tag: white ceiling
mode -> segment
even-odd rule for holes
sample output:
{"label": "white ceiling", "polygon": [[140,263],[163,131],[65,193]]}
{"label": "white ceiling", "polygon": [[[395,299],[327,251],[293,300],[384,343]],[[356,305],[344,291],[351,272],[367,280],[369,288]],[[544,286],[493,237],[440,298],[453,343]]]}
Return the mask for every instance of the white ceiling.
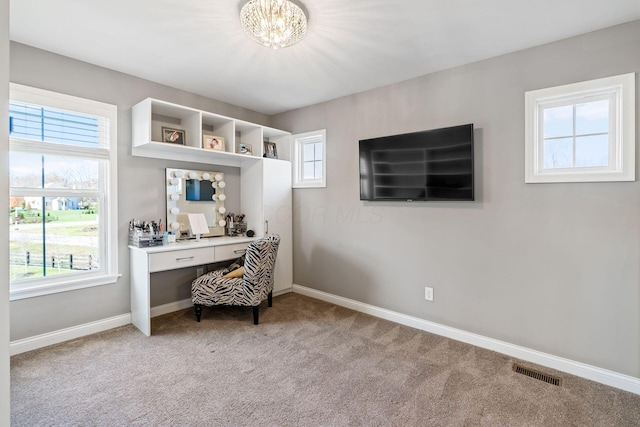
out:
{"label": "white ceiling", "polygon": [[12,40],[264,113],[274,114],[419,76],[626,22],[640,19],[640,0],[301,0],[309,19],[307,36],[299,45],[279,50],[268,49],[248,39],[239,26],[239,10],[246,0],[10,0],[10,35]]}

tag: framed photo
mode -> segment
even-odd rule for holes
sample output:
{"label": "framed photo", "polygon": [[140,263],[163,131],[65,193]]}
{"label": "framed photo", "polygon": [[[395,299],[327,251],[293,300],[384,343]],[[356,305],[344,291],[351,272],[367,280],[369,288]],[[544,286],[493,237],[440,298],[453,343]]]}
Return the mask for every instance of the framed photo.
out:
{"label": "framed photo", "polygon": [[277,159],[278,157],[277,152],[277,148],[275,143],[267,141],[264,141],[264,157],[269,158]]}
{"label": "framed photo", "polygon": [[162,141],[166,143],[170,143],[184,145],[185,143],[185,132],[184,130],[165,127],[162,127]]}
{"label": "framed photo", "polygon": [[239,144],[239,153],[241,154],[252,155],[252,146],[248,144]]}
{"label": "framed photo", "polygon": [[202,148],[207,149],[221,151],[225,151],[225,142],[223,137],[216,136],[212,135],[203,135]]}

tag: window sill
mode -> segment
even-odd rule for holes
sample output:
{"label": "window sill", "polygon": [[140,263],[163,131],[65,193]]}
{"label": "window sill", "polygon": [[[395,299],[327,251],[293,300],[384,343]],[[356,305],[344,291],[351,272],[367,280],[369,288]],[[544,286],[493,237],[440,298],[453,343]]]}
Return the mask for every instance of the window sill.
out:
{"label": "window sill", "polygon": [[57,293],[64,292],[86,288],[111,284],[115,284],[121,275],[116,273],[115,275],[103,275],[51,284],[34,284],[30,286],[20,287],[20,289],[10,289],[10,301],[36,297]]}
{"label": "window sill", "polygon": [[296,183],[292,185],[292,188],[326,188],[326,183],[323,181],[315,181],[317,182],[312,182]]}

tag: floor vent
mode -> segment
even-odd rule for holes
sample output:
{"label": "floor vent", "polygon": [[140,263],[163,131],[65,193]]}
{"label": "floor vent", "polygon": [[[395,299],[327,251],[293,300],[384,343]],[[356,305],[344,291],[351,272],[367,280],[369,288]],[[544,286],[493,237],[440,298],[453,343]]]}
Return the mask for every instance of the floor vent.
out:
{"label": "floor vent", "polygon": [[513,371],[544,382],[557,386],[562,386],[562,379],[558,377],[551,376],[542,372],[527,368],[525,368],[517,364],[513,364]]}

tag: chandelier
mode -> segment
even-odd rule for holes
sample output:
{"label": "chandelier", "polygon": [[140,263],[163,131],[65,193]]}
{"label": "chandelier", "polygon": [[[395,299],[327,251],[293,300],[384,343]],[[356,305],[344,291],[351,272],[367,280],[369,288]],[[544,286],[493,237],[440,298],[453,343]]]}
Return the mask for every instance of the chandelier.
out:
{"label": "chandelier", "polygon": [[242,8],[240,14],[241,25],[248,36],[253,40],[265,46],[276,49],[291,46],[301,41],[307,30],[307,19],[301,8],[288,0],[249,0]]}

